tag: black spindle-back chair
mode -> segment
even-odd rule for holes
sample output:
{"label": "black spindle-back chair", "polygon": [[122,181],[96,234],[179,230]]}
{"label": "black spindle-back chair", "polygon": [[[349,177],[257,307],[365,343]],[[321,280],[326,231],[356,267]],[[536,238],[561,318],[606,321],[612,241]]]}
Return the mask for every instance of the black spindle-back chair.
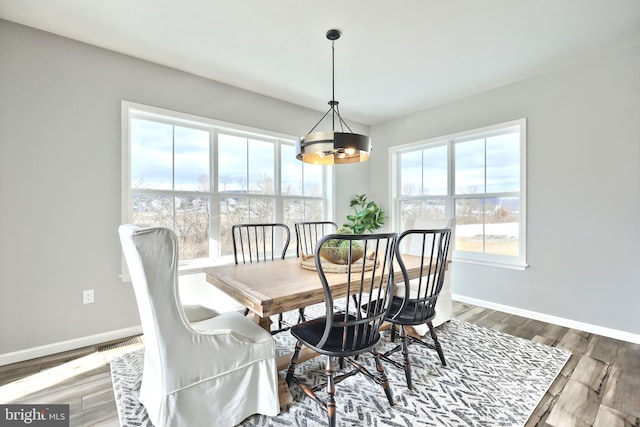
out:
{"label": "black spindle-back chair", "polygon": [[[436,350],[442,364],[446,365],[443,351],[432,323],[436,313],[435,308],[437,300],[443,285],[447,266],[447,257],[451,235],[451,229],[410,229],[399,235],[395,252],[395,257],[402,273],[404,283],[399,283],[398,288],[405,291],[394,297],[389,311],[387,315],[387,321],[400,328],[401,344],[381,355],[382,359],[404,369],[408,388],[412,389],[411,374],[411,368],[408,350],[408,344],[413,342]],[[417,244],[421,249],[422,258],[418,278],[410,280],[404,261],[405,256],[399,251],[404,238],[410,238],[413,245]],[[429,343],[410,335],[406,333],[405,327],[418,325],[427,323],[433,343]],[[403,356],[403,361],[399,362],[389,356],[401,349]]]}
{"label": "black spindle-back chair", "polygon": [[[246,223],[232,225],[232,239],[235,264],[272,261],[276,259],[284,259],[290,242],[290,230],[287,225],[280,223],[265,223],[251,224]],[[271,333],[276,333],[283,330],[283,315],[279,313],[278,320],[278,329]],[[249,309],[245,307],[245,315],[249,314]]]}
{"label": "black spindle-back chair", "polygon": [[[323,407],[327,413],[329,426],[335,426],[336,420],[335,384],[357,373],[362,373],[382,386],[390,404],[393,405],[392,393],[377,350],[380,339],[379,329],[386,316],[393,297],[393,257],[396,239],[396,233],[384,233],[380,234],[354,235],[329,234],[318,241],[315,257],[316,268],[325,293],[326,315],[321,317],[292,326],[290,331],[297,341],[286,378],[288,384],[295,382],[300,385],[302,391]],[[303,345],[327,357],[326,362],[327,382],[311,387],[294,376],[299,355]],[[338,246],[342,248],[349,262],[343,266],[328,263],[321,256],[323,247]],[[359,355],[371,351],[375,364],[375,373],[366,368],[363,359],[356,359]],[[336,274],[343,274],[347,276],[346,287],[333,288],[331,283]],[[334,359],[338,359],[340,368],[345,361],[351,366],[351,370],[334,375]],[[320,399],[315,392],[325,387],[328,396],[326,400]],[[334,305],[334,300],[344,298],[344,306],[339,308]],[[362,258],[354,260],[357,251],[364,252]]]}
{"label": "black spindle-back chair", "polygon": [[313,255],[317,242],[326,235],[331,233],[335,233],[338,228],[337,223],[330,221],[307,221],[303,222],[298,222],[294,224],[297,245],[296,248],[296,255],[299,257],[303,255]]}
{"label": "black spindle-back chair", "polygon": [[284,259],[290,240],[290,228],[284,224],[278,223],[261,223],[259,224],[234,224],[232,227],[232,235],[234,254],[234,259],[236,264],[243,263],[243,264],[278,259]]}

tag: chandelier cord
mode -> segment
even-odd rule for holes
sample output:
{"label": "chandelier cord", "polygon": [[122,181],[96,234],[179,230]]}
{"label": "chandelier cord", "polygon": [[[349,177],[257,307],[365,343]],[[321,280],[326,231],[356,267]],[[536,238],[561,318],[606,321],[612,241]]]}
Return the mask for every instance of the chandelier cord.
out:
{"label": "chandelier cord", "polygon": [[[335,104],[335,41],[332,41],[332,99],[330,104],[333,112],[332,115],[332,130],[335,131],[335,109],[334,107],[338,104]],[[338,116],[340,119],[340,116],[338,112]]]}
{"label": "chandelier cord", "polygon": [[335,40],[332,40],[332,98],[329,103],[330,107],[327,111],[313,127],[308,133],[313,132],[317,127],[326,117],[331,111],[332,115],[332,131],[336,132],[335,131],[335,116],[337,116],[339,120],[340,128],[344,132],[345,125],[349,132],[354,133],[349,126],[342,118],[339,111],[339,103],[335,99]]}

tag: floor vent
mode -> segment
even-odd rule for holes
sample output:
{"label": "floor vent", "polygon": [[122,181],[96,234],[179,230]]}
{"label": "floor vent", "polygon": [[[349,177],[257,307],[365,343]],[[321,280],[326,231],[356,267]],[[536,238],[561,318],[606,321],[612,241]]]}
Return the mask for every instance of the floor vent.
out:
{"label": "floor vent", "polygon": [[142,338],[140,337],[133,337],[128,339],[103,345],[97,347],[97,351],[100,352],[106,351],[130,345],[139,344],[143,343]]}

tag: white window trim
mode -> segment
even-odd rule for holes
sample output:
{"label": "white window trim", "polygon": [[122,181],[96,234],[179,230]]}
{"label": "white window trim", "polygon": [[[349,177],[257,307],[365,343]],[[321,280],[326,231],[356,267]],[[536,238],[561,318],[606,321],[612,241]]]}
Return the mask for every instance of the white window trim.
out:
{"label": "white window trim", "polygon": [[[245,137],[254,136],[259,139],[270,138],[288,144],[293,143],[297,137],[280,133],[194,115],[122,100],[121,105],[121,163],[123,167],[121,187],[121,224],[132,223],[133,199],[130,187],[131,178],[130,127],[130,118],[135,117],[148,118],[162,122],[165,117],[172,117],[169,123],[173,124],[182,122],[190,127],[211,129],[211,137],[215,139],[213,134],[220,131],[229,134],[236,134]],[[192,260],[180,261],[179,270],[180,275],[200,272],[205,268],[217,265],[226,264],[233,261],[233,256],[223,256],[218,259],[210,258],[203,258]],[[324,192],[321,197],[325,200],[324,217],[333,217],[335,190],[335,173],[333,167],[329,167],[324,175]],[[210,154],[210,177],[212,188],[217,189],[217,155],[217,139],[215,145]],[[280,181],[280,164],[275,164],[276,194],[271,197],[283,199],[289,198],[300,199],[312,199],[304,196],[279,195]],[[124,256],[122,256],[120,277],[123,282],[131,281]],[[217,208],[220,195],[215,191],[212,195],[211,203]],[[280,144],[276,144],[276,158],[280,159]],[[219,226],[217,222],[209,226],[217,232]]]}
{"label": "white window trim", "polygon": [[[455,162],[454,147],[455,143],[476,137],[480,134],[484,137],[498,135],[508,127],[520,127],[520,194],[521,208],[519,224],[519,257],[514,257],[491,254],[481,254],[454,250],[452,257],[454,261],[509,269],[524,270],[528,267],[526,260],[526,221],[527,214],[526,151],[526,137],[527,133],[526,118],[515,120],[438,137],[390,147],[388,151],[389,169],[391,176],[389,199],[393,210],[392,221],[393,229],[401,230],[402,226],[399,211],[399,189],[400,153],[412,151],[420,147],[443,145],[449,145],[448,156],[449,179],[445,210],[447,217],[452,217],[456,197],[454,193],[455,185]],[[483,198],[489,197],[493,193],[484,193]]]}

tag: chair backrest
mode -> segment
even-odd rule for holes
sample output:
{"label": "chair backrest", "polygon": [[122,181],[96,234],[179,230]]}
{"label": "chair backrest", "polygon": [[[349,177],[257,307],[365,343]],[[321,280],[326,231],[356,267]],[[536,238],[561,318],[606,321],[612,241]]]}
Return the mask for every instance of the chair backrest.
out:
{"label": "chair backrest", "polygon": [[[450,250],[448,255],[448,259],[451,260],[455,244],[456,218],[439,219],[425,218],[419,217],[417,218],[409,218],[404,221],[402,230],[417,229],[436,229],[451,228],[451,242],[453,245]],[[397,245],[404,255],[405,254],[421,255],[422,253],[421,243],[418,236],[414,238],[408,236],[403,240],[402,245]]]}
{"label": "chair backrest", "polygon": [[123,251],[127,264],[137,302],[143,332],[147,343],[146,354],[155,364],[164,355],[171,354],[167,350],[171,345],[180,348],[190,343],[192,333],[182,309],[178,286],[178,244],[176,235],[172,230],[164,227],[143,227],[127,224],[119,226],[119,233]]}
{"label": "chair backrest", "polygon": [[[324,288],[327,318],[325,330],[318,347],[322,347],[329,338],[330,332],[332,337],[340,336],[342,340],[340,347],[343,354],[353,351],[357,353],[374,347],[380,340],[379,329],[389,309],[394,290],[393,269],[393,259],[397,233],[381,233],[377,234],[355,235],[331,234],[324,237],[318,242],[318,250],[315,254],[315,265]],[[346,253],[344,258],[355,261],[342,265],[331,264],[322,257],[323,249],[337,246]],[[346,288],[332,290],[329,285],[336,271],[347,276]],[[344,307],[336,307],[334,303],[338,298],[344,298]],[[360,259],[354,260],[358,251],[364,254]],[[335,328],[343,330],[336,335]]]}
{"label": "chair backrest", "polygon": [[234,259],[236,264],[243,263],[243,264],[277,259],[284,259],[290,240],[290,231],[289,227],[281,223],[262,223],[260,224],[236,224],[232,226],[232,235],[234,254]]}
{"label": "chair backrest", "polygon": [[[398,312],[405,318],[411,318],[415,321],[428,320],[435,312],[435,305],[443,285],[447,267],[451,232],[451,228],[441,229],[413,229],[407,230],[400,234],[397,241],[395,256],[402,273],[404,284],[404,293],[402,305]],[[405,255],[401,249],[406,238],[411,240],[411,246],[420,248],[420,252],[411,254],[422,256],[418,278],[410,280],[404,260]]]}
{"label": "chair backrest", "polygon": [[300,257],[302,255],[310,255],[314,254],[315,248],[318,241],[327,234],[335,233],[338,227],[335,222],[327,221],[308,221],[306,222],[298,222],[294,224],[297,245],[296,246],[296,256]]}

